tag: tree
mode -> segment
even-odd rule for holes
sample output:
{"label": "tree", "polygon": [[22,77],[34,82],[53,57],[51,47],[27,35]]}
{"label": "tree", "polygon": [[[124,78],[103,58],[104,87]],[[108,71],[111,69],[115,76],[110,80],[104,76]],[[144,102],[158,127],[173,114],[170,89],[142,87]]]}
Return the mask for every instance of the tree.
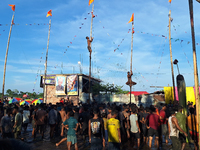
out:
{"label": "tree", "polygon": [[99,92],[103,93],[108,94],[106,93],[117,94],[126,94],[130,91],[126,91],[121,88],[124,86],[120,86],[112,84],[107,83],[106,85],[104,84],[96,84],[92,86],[94,96],[95,95],[97,95],[101,93]]}
{"label": "tree", "polygon": [[13,92],[14,94],[18,95],[19,91],[16,89],[14,89]]}
{"label": "tree", "polygon": [[6,92],[7,96],[12,97],[13,97],[14,93],[11,89],[8,89]]}

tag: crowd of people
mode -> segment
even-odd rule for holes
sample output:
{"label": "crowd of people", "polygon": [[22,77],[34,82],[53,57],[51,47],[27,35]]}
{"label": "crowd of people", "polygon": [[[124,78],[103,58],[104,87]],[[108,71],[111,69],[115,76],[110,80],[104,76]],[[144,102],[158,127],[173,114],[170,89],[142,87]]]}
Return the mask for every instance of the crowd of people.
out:
{"label": "crowd of people", "polygon": [[[171,141],[173,150],[182,150],[185,148],[187,141],[194,140],[195,149],[198,149],[198,126],[196,122],[196,118],[195,107],[189,101],[187,110],[184,110],[181,106],[169,104],[170,105],[162,104],[160,107],[151,105],[152,106],[144,108],[143,106],[137,107],[136,104],[126,104],[118,105],[114,103],[102,104],[104,103],[99,104],[95,102],[86,104],[79,103],[76,107],[70,102],[61,102],[63,103],[58,103],[55,105],[42,103],[42,104],[26,106],[28,105],[21,106],[17,103],[13,104],[5,104],[0,106],[0,130],[3,139],[9,139],[14,138],[23,140],[21,133],[22,130],[26,132],[28,124],[32,122],[32,138],[36,139],[37,134],[41,134],[42,139],[44,139],[44,133],[48,125],[50,128],[50,138],[52,139],[57,136],[61,136],[62,140],[55,144],[57,146],[66,141],[68,150],[70,150],[72,145],[78,150],[77,137],[81,137],[85,143],[90,142],[90,150],[101,150],[106,147],[110,150],[120,150],[125,143],[129,142],[131,146],[141,149],[142,145],[148,144],[150,149],[154,144],[158,149],[164,142],[167,146],[170,139]],[[186,115],[182,112],[186,111]]]}

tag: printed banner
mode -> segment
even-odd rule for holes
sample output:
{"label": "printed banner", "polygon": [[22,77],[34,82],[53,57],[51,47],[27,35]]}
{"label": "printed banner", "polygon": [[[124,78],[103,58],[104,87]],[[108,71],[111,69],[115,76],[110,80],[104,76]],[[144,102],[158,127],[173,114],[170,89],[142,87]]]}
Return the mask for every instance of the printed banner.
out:
{"label": "printed banner", "polygon": [[165,98],[165,102],[168,104],[170,103],[170,99],[172,102],[174,100],[173,91],[173,87],[164,87]]}
{"label": "printed banner", "polygon": [[65,89],[66,77],[65,76],[57,75],[56,78],[56,95],[67,95],[65,93]]}
{"label": "printed banner", "polygon": [[67,76],[67,95],[78,95],[78,75],[69,75],[71,76]]}
{"label": "printed banner", "polygon": [[[172,101],[174,100],[173,91],[173,87],[164,87],[165,99],[165,101],[168,105],[171,99]],[[193,102],[193,105],[195,105],[195,97],[194,93],[195,95],[194,88],[192,87],[186,87],[186,97],[187,103],[188,101]],[[179,95],[178,94],[177,90],[176,91],[176,100],[180,101],[179,100],[177,96]],[[177,88],[176,86],[175,89],[177,89]]]}
{"label": "printed banner", "polygon": [[[45,84],[48,85],[55,85],[55,79],[56,75],[46,75],[46,77]],[[44,77],[43,75],[43,79],[42,84],[44,84],[45,75]]]}

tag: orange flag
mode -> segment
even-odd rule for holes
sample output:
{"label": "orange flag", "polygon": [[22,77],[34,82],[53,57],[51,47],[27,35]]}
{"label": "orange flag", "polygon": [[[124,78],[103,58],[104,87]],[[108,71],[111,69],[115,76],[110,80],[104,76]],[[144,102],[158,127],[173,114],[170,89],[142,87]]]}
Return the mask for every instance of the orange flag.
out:
{"label": "orange flag", "polygon": [[133,13],[129,22],[128,23],[132,22],[133,20],[134,22],[134,13]]}
{"label": "orange flag", "polygon": [[169,0],[169,2],[170,4],[172,0]]}
{"label": "orange flag", "polygon": [[89,0],[89,5],[95,1],[93,0]]}
{"label": "orange flag", "polygon": [[47,12],[47,16],[46,17],[52,16],[52,10],[50,10]]}
{"label": "orange flag", "polygon": [[15,5],[13,5],[9,4],[10,7],[11,5],[11,8],[14,12],[15,10]]}

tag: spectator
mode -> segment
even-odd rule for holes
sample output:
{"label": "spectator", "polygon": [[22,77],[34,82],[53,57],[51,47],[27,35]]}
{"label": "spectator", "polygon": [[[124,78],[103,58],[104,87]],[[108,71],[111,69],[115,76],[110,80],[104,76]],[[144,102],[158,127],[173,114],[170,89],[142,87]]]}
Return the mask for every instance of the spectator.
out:
{"label": "spectator", "polygon": [[[65,127],[66,125],[68,129],[67,136],[67,144],[68,150],[70,150],[71,146],[71,144],[74,144],[75,146],[75,150],[78,150],[77,140],[76,133],[78,127],[78,123],[77,120],[72,116],[74,116],[74,112],[72,110],[69,115],[70,117],[70,118],[66,120],[63,124]],[[63,129],[61,135],[63,136]]]}
{"label": "spectator", "polygon": [[[36,121],[37,127],[36,131],[38,131],[39,129],[41,136],[42,134],[42,140],[44,137],[45,124],[45,120],[47,116],[47,113],[44,109],[42,105],[40,105],[40,107],[36,113]],[[36,134],[34,134],[34,139],[36,136]]]}
{"label": "spectator", "polygon": [[29,121],[30,113],[28,105],[27,107],[26,105],[23,111],[23,122],[24,132],[26,132]]}
{"label": "spectator", "polygon": [[[186,125],[186,121],[187,117],[183,114],[182,115],[183,107],[182,106],[178,106],[178,112],[176,113],[176,117],[178,121],[178,123],[181,129],[185,132],[187,132]],[[182,150],[184,150],[184,149],[186,145],[186,139],[185,135],[181,132],[179,132],[179,139],[182,145],[181,148],[182,146]]]}
{"label": "spectator", "polygon": [[53,104],[51,111],[50,109],[48,116],[49,118],[50,132],[50,138],[53,138],[55,129],[57,122],[57,113],[56,108]]}
{"label": "spectator", "polygon": [[131,137],[135,139],[137,139],[137,145],[139,149],[140,147],[140,133],[141,133],[138,121],[138,116],[136,115],[137,109],[134,107],[132,107],[131,110],[130,120],[131,130]]}
{"label": "spectator", "polygon": [[156,108],[152,106],[151,109],[152,113],[147,116],[147,118],[146,118],[149,124],[148,130],[149,142],[149,148],[151,148],[152,144],[153,137],[155,134],[155,142],[157,146],[158,149],[159,147],[159,132],[158,132],[160,120],[159,116],[157,115]]}
{"label": "spectator", "polygon": [[15,123],[13,127],[14,129],[13,133],[14,131],[14,137],[15,139],[19,139],[21,134],[22,122],[22,115],[19,111],[19,108],[17,107],[15,107],[13,111],[14,114],[16,114],[15,117]]}
{"label": "spectator", "polygon": [[165,141],[167,146],[168,142],[168,134],[167,123],[166,116],[166,112],[165,112],[167,108],[167,105],[165,104],[163,104],[162,109],[160,111],[160,115],[161,129],[161,143],[162,141],[162,137],[164,134]]}
{"label": "spectator", "polygon": [[168,126],[169,138],[171,139],[172,143],[173,150],[181,150],[181,145],[180,141],[178,137],[179,135],[179,131],[181,131],[187,138],[187,133],[184,132],[181,128],[178,123],[178,121],[175,115],[176,115],[175,112],[175,110],[172,110],[171,112],[171,116],[169,117]]}
{"label": "spectator", "polygon": [[120,150],[121,137],[120,128],[120,123],[118,119],[114,119],[117,117],[118,113],[118,111],[114,109],[113,109],[111,113],[111,119],[108,120],[107,123],[108,136],[108,140],[109,144],[108,149],[113,150]]}
{"label": "spectator", "polygon": [[12,138],[12,129],[11,116],[10,116],[12,112],[11,109],[12,108],[7,108],[6,111],[6,115],[1,118],[0,129],[1,129],[2,137],[5,138]]}
{"label": "spectator", "polygon": [[100,112],[96,109],[94,110],[93,111],[94,116],[93,118],[89,120],[88,126],[89,134],[88,132],[89,136],[89,141],[91,144],[91,150],[102,150],[103,146],[105,147],[105,141],[104,128],[104,124],[102,119],[98,117],[99,113]]}

